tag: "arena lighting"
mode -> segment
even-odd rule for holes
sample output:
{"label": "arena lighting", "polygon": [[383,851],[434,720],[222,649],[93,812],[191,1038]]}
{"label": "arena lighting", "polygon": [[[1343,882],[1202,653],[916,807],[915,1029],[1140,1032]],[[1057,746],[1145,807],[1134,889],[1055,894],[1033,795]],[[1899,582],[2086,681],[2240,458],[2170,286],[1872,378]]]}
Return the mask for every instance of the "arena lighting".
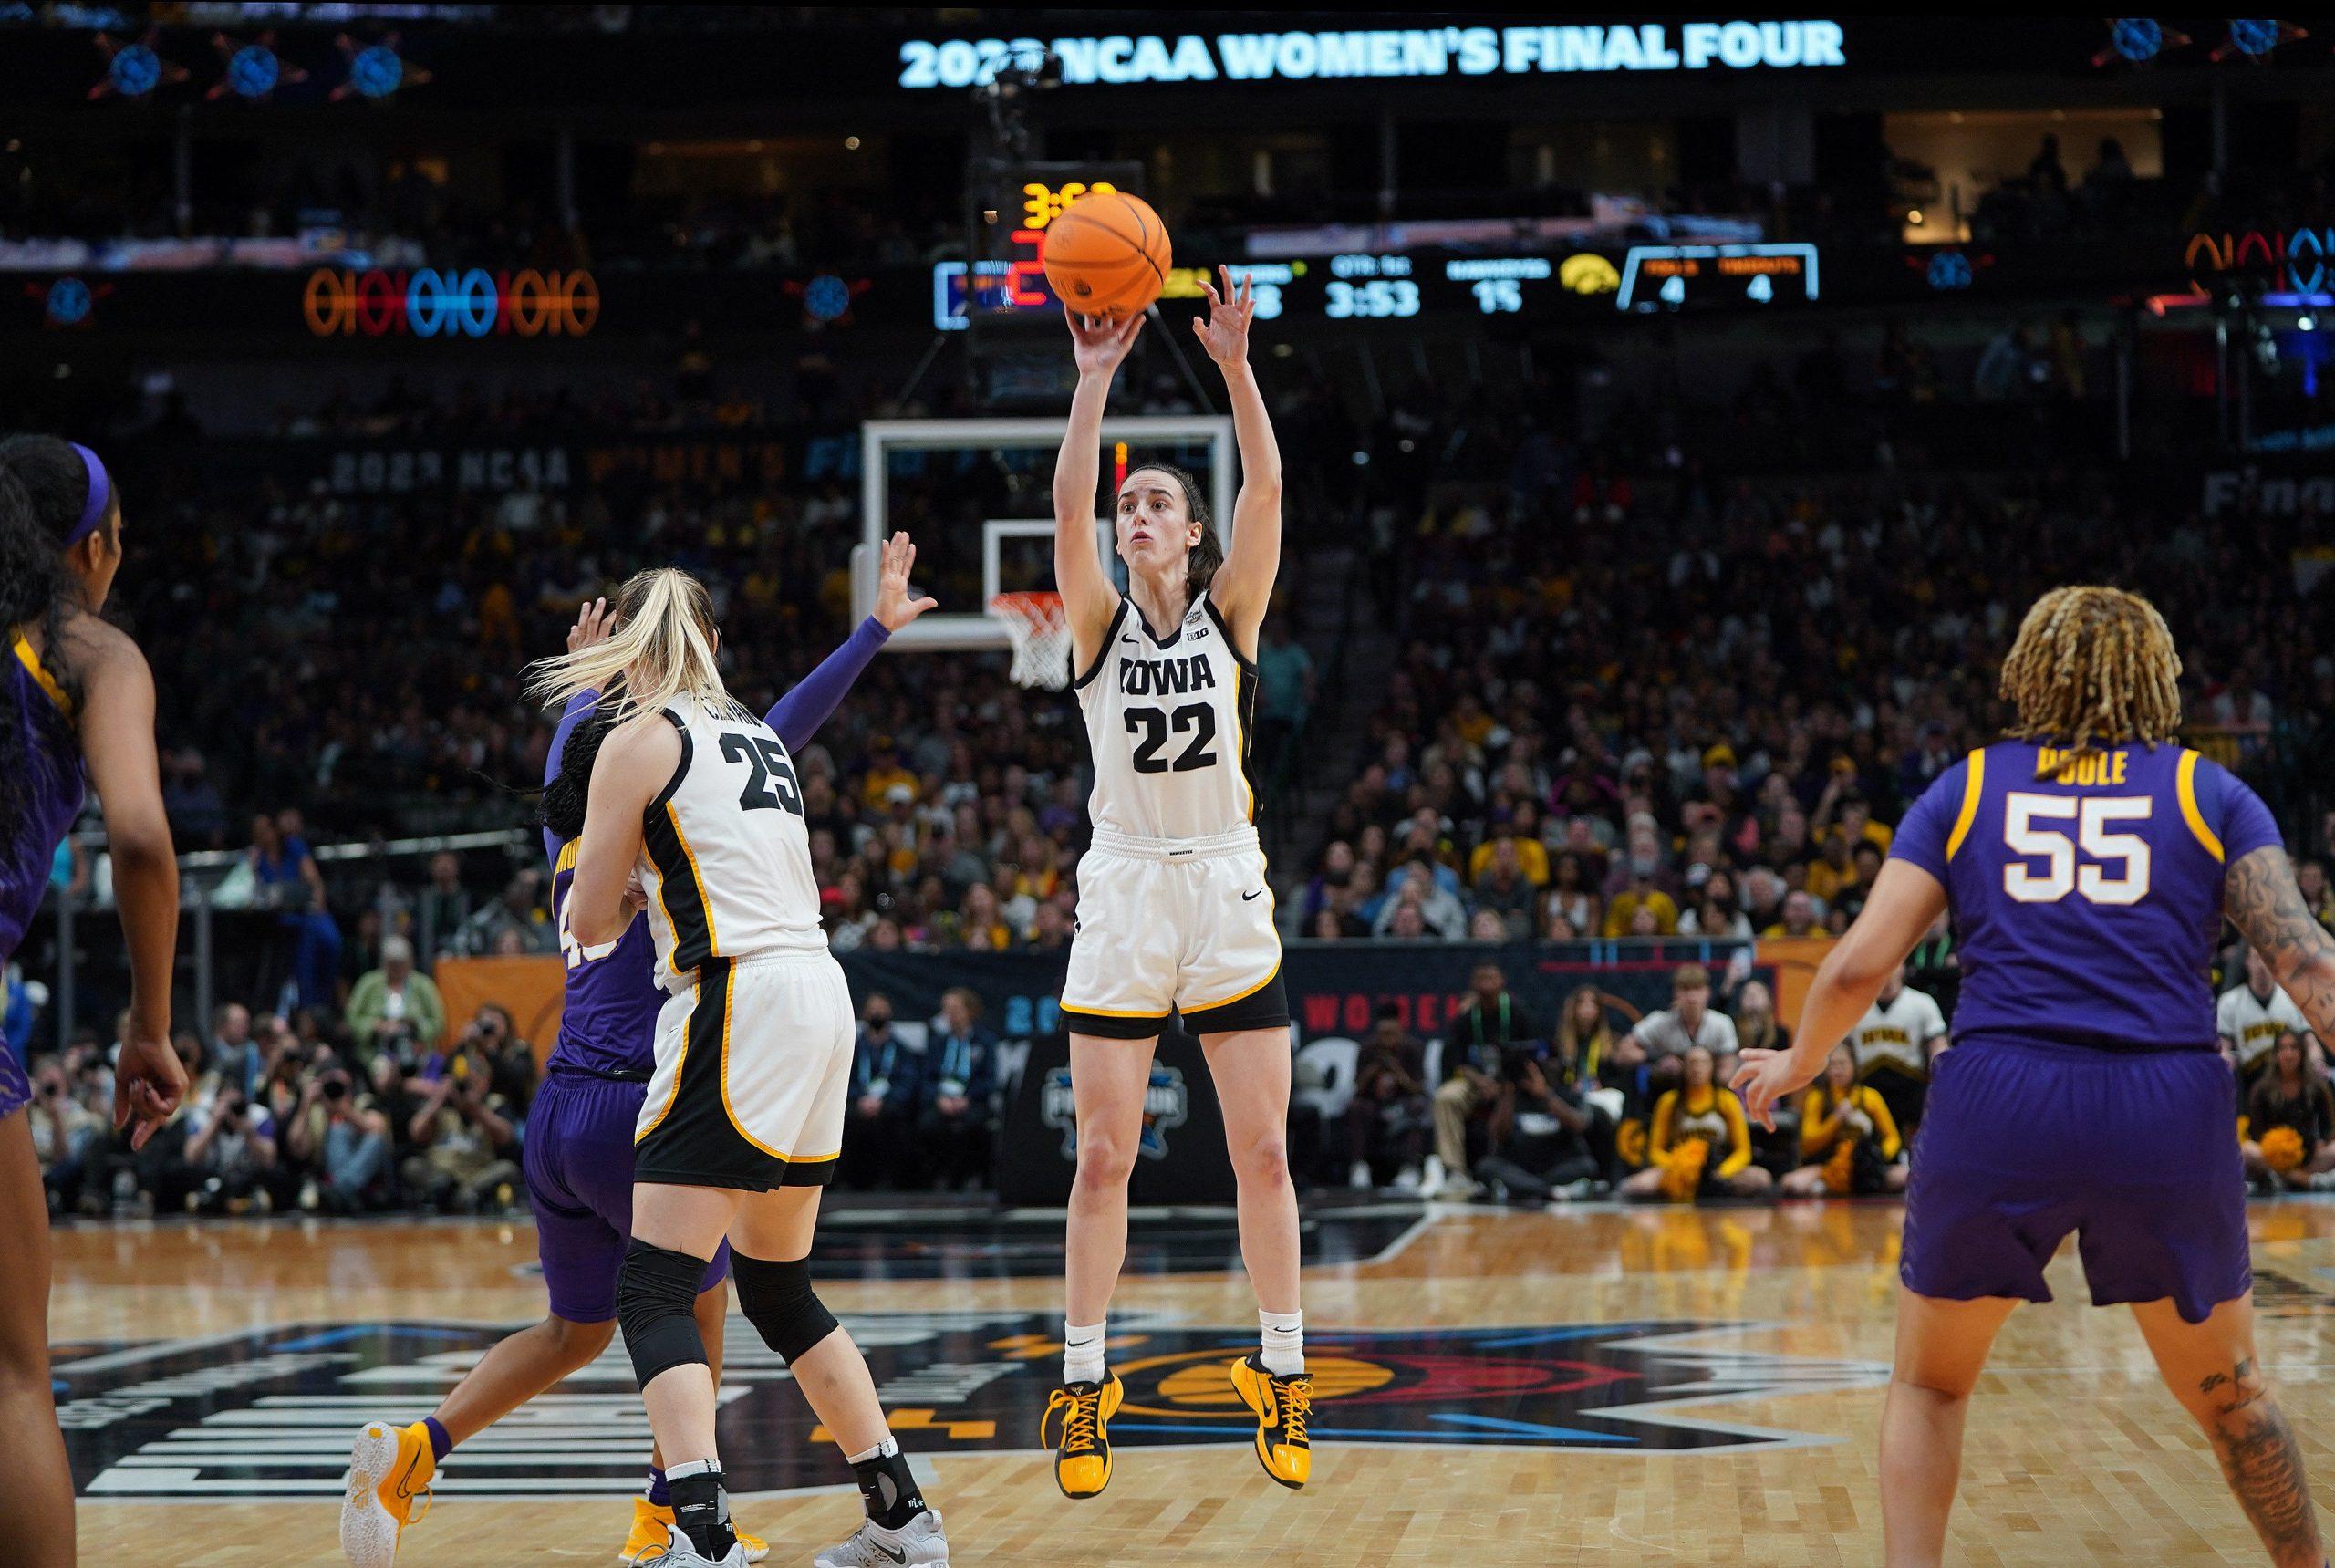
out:
{"label": "arena lighting", "polygon": [[145,97],[164,82],[174,83],[185,79],[189,71],[161,57],[156,47],[161,29],[150,26],[139,40],[123,43],[100,31],[93,40],[106,59],[105,76],[88,90],[87,98],[93,100],[111,96],[131,99]]}
{"label": "arena lighting", "polygon": [[2189,37],[2151,18],[2111,18],[2109,44],[2091,58],[2096,68],[2119,59],[2133,65],[2147,65],[2165,48],[2186,47]]}
{"label": "arena lighting", "polygon": [[216,100],[231,93],[249,103],[266,100],[279,84],[305,80],[307,73],[298,67],[286,65],[275,49],[275,35],[271,29],[249,43],[240,45],[223,33],[213,35],[213,45],[225,61],[224,74],[206,91],[206,99]]}
{"label": "arena lighting", "polygon": [[432,75],[405,60],[399,50],[400,35],[393,33],[376,42],[363,45],[344,33],[336,41],[348,65],[348,78],[328,95],[335,102],[354,95],[379,102],[391,99],[401,88],[426,84]]}
{"label": "arena lighting", "polygon": [[2227,24],[2225,42],[2212,52],[2209,57],[2216,64],[2235,57],[2262,64],[2279,45],[2307,36],[2305,29],[2273,19],[2232,19]]}

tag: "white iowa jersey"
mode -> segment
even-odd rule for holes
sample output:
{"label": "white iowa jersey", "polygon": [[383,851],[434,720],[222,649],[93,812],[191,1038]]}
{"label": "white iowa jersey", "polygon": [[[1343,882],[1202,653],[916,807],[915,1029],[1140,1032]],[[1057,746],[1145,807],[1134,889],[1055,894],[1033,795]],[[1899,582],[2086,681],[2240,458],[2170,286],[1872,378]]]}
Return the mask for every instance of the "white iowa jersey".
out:
{"label": "white iowa jersey", "polygon": [[785,749],[763,719],[732,701],[709,706],[684,697],[662,710],[682,736],[682,757],[671,781],[646,809],[640,876],[658,956],[657,979],[669,991],[679,991],[711,959],[742,960],[775,952],[825,952],[825,947],[798,776]]}
{"label": "white iowa jersey", "polygon": [[1095,826],[1143,839],[1208,838],[1248,826],[1253,819],[1254,794],[1245,768],[1257,687],[1254,665],[1236,652],[1226,624],[1204,591],[1164,638],[1154,638],[1129,597],[1122,597],[1095,662],[1081,673],[1076,688],[1088,731],[1095,778],[1089,810]]}

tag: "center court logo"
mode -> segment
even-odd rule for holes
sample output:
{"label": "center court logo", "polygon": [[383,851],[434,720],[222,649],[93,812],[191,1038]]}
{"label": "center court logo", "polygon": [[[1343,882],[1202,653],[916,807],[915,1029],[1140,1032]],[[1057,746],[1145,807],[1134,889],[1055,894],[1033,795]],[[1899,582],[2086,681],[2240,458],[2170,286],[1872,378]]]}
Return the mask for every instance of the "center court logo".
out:
{"label": "center court logo", "polygon": [[[1640,1322],[1312,1334],[1308,1357],[1316,1389],[1313,1433],[1325,1451],[1321,1480],[1336,1474],[1338,1445],[1516,1448],[1603,1452],[1713,1453],[1827,1443],[1837,1439],[1713,1420],[1707,1407],[1746,1399],[1872,1389],[1886,1383],[1885,1365],[1775,1355],[1744,1346],[1778,1325],[1647,1319]],[[349,1439],[366,1420],[409,1422],[426,1413],[505,1331],[478,1324],[400,1322],[286,1327],[225,1338],[54,1348],[58,1405],[79,1492],[99,1498],[325,1498],[337,1495]],[[1059,1369],[1058,1319],[1034,1312],[847,1314],[902,1445],[918,1455],[1035,1452],[1040,1417]],[[457,1450],[434,1483],[441,1496],[624,1497],[637,1490],[650,1436],[624,1352],[617,1349]],[[1230,1364],[1254,1348],[1254,1329],[1192,1327],[1137,1314],[1118,1321],[1115,1366],[1127,1390],[1111,1434],[1118,1448],[1251,1442],[1255,1428],[1229,1382]],[[727,1346],[719,1434],[730,1485],[739,1493],[835,1486],[842,1467],[780,1360],[735,1318]]]}
{"label": "center court logo", "polygon": [[[1180,1069],[1154,1062],[1147,1088],[1138,1152],[1144,1158],[1159,1160],[1168,1154],[1167,1132],[1184,1124],[1188,1115],[1190,1095]],[[1066,1065],[1049,1072],[1043,1080],[1041,1103],[1043,1123],[1064,1132],[1061,1153],[1065,1161],[1076,1159],[1076,1113],[1070,1069]]]}

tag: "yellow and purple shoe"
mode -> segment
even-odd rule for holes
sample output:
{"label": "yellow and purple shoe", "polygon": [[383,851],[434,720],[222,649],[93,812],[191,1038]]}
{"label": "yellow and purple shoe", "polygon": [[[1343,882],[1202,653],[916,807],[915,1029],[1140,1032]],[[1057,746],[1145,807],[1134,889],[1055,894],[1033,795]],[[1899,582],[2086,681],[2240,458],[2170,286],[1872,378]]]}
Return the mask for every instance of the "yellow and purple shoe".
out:
{"label": "yellow and purple shoe", "polygon": [[1116,1375],[1107,1375],[1101,1383],[1071,1382],[1054,1391],[1042,1420],[1041,1443],[1056,1449],[1055,1476],[1064,1496],[1075,1500],[1095,1497],[1105,1488],[1112,1474],[1112,1459],[1107,1435],[1109,1419],[1118,1411],[1124,1397],[1124,1386]]}
{"label": "yellow and purple shoe", "polygon": [[354,1443],[345,1481],[345,1493],[339,1530],[341,1548],[353,1568],[390,1568],[396,1563],[402,1531],[427,1515],[436,1463],[427,1428],[420,1422],[400,1428],[377,1421],[367,1423]]}
{"label": "yellow and purple shoe", "polygon": [[1267,1474],[1278,1483],[1292,1490],[1302,1488],[1311,1478],[1311,1459],[1309,1432],[1312,1386],[1309,1375],[1277,1376],[1265,1370],[1259,1353],[1252,1353],[1231,1367],[1231,1381],[1240,1397],[1259,1420],[1254,1450]]}
{"label": "yellow and purple shoe", "polygon": [[[670,1506],[651,1504],[644,1495],[633,1498],[633,1520],[630,1532],[617,1562],[629,1566],[650,1562],[666,1551],[676,1519]],[[760,1563],[769,1555],[769,1543],[742,1530],[734,1530],[737,1541],[745,1550],[746,1562]]]}

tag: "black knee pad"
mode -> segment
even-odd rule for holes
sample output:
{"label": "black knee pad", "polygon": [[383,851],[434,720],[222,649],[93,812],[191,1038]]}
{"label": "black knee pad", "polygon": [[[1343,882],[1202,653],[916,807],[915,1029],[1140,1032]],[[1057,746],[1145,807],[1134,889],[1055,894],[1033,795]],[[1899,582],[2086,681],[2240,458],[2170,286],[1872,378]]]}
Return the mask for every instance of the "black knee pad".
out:
{"label": "black knee pad", "polygon": [[790,1363],[810,1351],[839,1326],[813,1290],[807,1260],[774,1261],[752,1259],[732,1248],[732,1262],[742,1312],[756,1328],[768,1346]]}
{"label": "black knee pad", "polygon": [[620,1272],[617,1294],[617,1317],[641,1388],[663,1372],[688,1364],[706,1365],[708,1359],[694,1314],[696,1298],[710,1261],[634,1240],[628,1245]]}

